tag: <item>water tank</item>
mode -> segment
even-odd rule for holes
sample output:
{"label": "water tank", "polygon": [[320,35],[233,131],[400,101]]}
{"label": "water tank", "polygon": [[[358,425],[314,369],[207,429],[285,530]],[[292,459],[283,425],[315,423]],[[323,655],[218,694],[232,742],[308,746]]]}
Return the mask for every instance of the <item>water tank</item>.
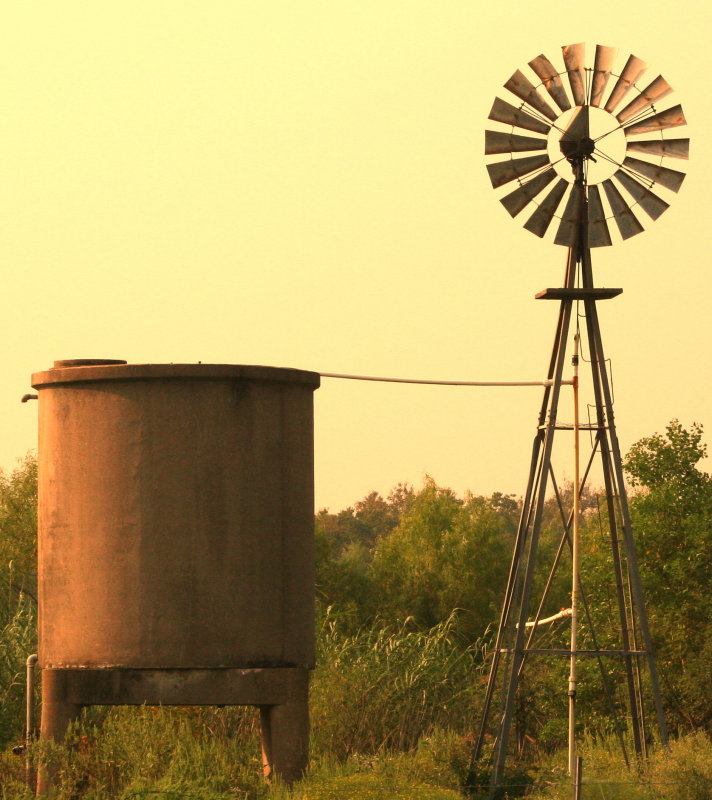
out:
{"label": "water tank", "polygon": [[314,372],[257,366],[194,364],[131,364],[103,361],[62,361],[49,371],[33,374],[32,385],[39,390],[39,657],[42,668],[196,669],[274,667],[312,668],[314,661],[313,428],[313,393],[320,379]]}

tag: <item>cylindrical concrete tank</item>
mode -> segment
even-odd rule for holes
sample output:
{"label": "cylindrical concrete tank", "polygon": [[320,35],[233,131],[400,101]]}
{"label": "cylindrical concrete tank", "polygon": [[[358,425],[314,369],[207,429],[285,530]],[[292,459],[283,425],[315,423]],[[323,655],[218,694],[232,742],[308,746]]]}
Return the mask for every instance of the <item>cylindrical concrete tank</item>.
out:
{"label": "cylindrical concrete tank", "polygon": [[32,385],[39,390],[39,576],[40,596],[39,657],[42,668],[198,669],[202,668],[313,667],[314,658],[313,447],[313,390],[319,386],[318,373],[256,366],[220,365],[134,365],[106,362],[56,362],[55,368],[33,375]]}

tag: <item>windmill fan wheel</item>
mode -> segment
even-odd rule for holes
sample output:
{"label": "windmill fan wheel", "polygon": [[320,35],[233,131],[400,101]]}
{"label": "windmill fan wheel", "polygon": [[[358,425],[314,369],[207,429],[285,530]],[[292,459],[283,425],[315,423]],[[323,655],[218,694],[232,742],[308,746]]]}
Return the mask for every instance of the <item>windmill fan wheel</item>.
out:
{"label": "windmill fan wheel", "polygon": [[641,212],[654,221],[669,207],[670,194],[678,192],[686,174],[667,165],[670,159],[687,160],[689,153],[689,138],[668,138],[668,130],[687,125],[682,106],[662,102],[673,90],[660,74],[647,84],[643,78],[648,65],[631,54],[616,73],[616,48],[597,45],[592,69],[585,66],[585,45],[580,43],[562,47],[563,70],[559,71],[545,55],[530,60],[531,78],[518,69],[503,86],[519,101],[515,103],[496,97],[488,118],[500,125],[500,129],[485,132],[485,156],[506,156],[486,165],[493,188],[507,187],[510,191],[499,199],[513,218],[528,210],[524,228],[543,238],[555,216],[560,221],[553,242],[568,247],[573,246],[581,205],[581,192],[585,192],[589,247],[612,245],[608,222],[613,218],[623,240],[642,232]]}

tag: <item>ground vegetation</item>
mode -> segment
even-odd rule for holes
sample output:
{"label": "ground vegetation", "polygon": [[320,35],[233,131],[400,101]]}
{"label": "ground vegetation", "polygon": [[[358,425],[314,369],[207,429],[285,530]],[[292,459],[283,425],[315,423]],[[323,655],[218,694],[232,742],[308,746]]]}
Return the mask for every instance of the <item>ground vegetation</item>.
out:
{"label": "ground vegetation", "polygon": [[[399,798],[450,800],[464,797],[474,729],[482,701],[490,653],[520,510],[519,499],[507,494],[459,496],[428,477],[420,488],[400,484],[386,498],[374,491],[342,512],[319,511],[316,516],[318,662],[311,689],[312,746],[310,775],[290,793],[283,785],[263,786],[260,776],[258,723],[253,708],[88,708],[63,745],[37,744],[32,756],[53,762],[61,779],[59,799],[166,798],[262,799]],[[663,431],[637,441],[626,457],[634,528],[672,742],[669,752],[651,739],[648,759],[638,770],[626,768],[619,752],[619,739],[630,735],[595,688],[598,677],[593,659],[582,666],[580,702],[587,797],[640,800],[708,800],[712,795],[712,595],[708,589],[712,564],[712,478],[701,468],[706,454],[701,425],[685,428],[675,419]],[[0,799],[21,800],[30,796],[24,787],[24,762],[11,752],[22,740],[24,661],[36,647],[36,463],[31,454],[0,480]],[[560,662],[532,671],[523,683],[517,709],[514,748],[520,751],[506,794],[539,800],[569,798],[572,790],[564,770],[566,665]],[[592,488],[584,497],[582,545],[587,581],[587,606],[604,647],[615,611],[610,579],[610,549],[604,538],[606,503]],[[548,501],[541,543],[542,563],[550,561],[561,540],[561,511],[554,497]],[[568,604],[567,579],[555,579],[549,596],[553,609]],[[560,486],[563,508],[570,506],[571,486]],[[566,634],[563,625],[548,632],[552,644]],[[609,679],[619,691],[622,677],[611,669]],[[545,570],[535,578],[542,587]]]}

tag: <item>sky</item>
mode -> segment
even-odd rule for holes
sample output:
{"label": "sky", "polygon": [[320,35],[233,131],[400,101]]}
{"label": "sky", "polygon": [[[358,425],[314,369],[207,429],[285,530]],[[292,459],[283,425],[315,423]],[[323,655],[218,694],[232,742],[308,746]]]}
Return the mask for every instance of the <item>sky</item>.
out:
{"label": "sky", "polygon": [[[712,426],[709,344],[712,337],[709,220],[712,159],[704,143],[712,128],[709,96],[711,5],[695,0],[672,7],[669,2],[572,4],[555,0],[546,4],[408,0],[324,0],[274,1],[38,0],[5,5],[1,30],[0,237],[4,377],[0,389],[0,467],[10,470],[37,441],[37,405],[20,403],[34,373],[68,358],[118,358],[137,363],[186,362],[260,364],[341,373],[451,380],[537,380],[545,378],[556,320],[556,304],[534,301],[535,292],[562,283],[566,250],[531,234],[505,212],[488,180],[482,146],[490,106],[511,74],[542,52],[559,64],[561,45],[586,41],[590,60],[596,43],[618,47],[621,59],[634,52],[670,82],[690,124],[679,135],[692,138],[688,177],[666,213],[639,236],[593,252],[596,283],[625,290],[599,308],[605,345],[612,362],[618,430],[623,449],[664,427],[672,417]],[[385,495],[400,481],[420,486],[426,474],[458,492],[522,494],[542,388],[451,388],[325,380],[315,395],[315,506],[339,511],[375,489]],[[572,467],[562,444],[560,475],[571,477]]]}

